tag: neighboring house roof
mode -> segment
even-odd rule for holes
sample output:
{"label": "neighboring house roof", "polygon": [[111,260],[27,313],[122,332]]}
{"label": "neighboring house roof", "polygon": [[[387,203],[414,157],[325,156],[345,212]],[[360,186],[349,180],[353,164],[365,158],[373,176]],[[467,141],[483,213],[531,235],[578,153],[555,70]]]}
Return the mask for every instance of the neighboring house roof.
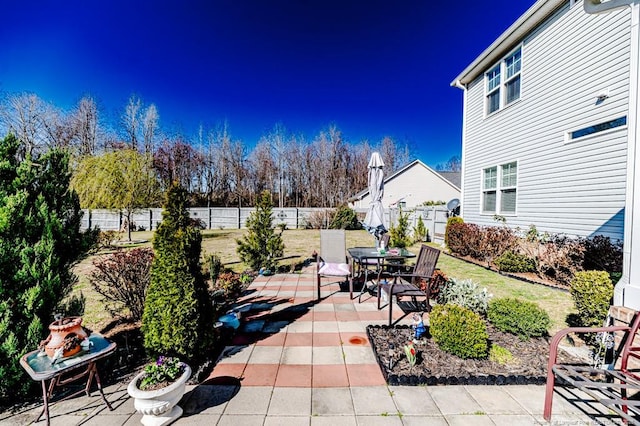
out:
{"label": "neighboring house roof", "polygon": [[520,42],[528,34],[561,6],[565,3],[566,0],[539,0],[531,7],[485,50],[460,74],[451,82],[451,86],[459,86],[468,84],[497,62]]}
{"label": "neighboring house roof", "polygon": [[[435,171],[419,160],[414,160],[396,171],[384,179],[385,184],[414,166],[419,165],[423,167],[453,187],[460,192],[461,172],[439,172]],[[349,200],[360,200],[369,194],[369,189],[367,188],[353,196]]]}
{"label": "neighboring house roof", "polygon": [[438,175],[439,174],[458,188],[461,188],[461,172],[447,171],[437,171]]}

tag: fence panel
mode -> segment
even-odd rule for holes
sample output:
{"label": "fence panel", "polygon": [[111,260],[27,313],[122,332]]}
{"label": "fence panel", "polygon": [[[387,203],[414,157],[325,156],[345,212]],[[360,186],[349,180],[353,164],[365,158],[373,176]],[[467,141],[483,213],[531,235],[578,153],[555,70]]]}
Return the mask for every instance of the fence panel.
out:
{"label": "fence panel", "polygon": [[238,229],[240,224],[239,221],[239,208],[210,208],[211,221],[210,222],[210,229]]}
{"label": "fence panel", "polygon": [[122,219],[119,211],[115,210],[100,209],[90,210],[83,210],[85,216],[90,217],[90,222],[86,223],[93,228],[98,227],[102,230],[112,230],[119,231],[121,227],[122,223]]}
{"label": "fence panel", "polygon": [[140,231],[147,230],[151,230],[152,226],[152,214],[151,209],[144,209],[135,212],[131,215],[132,225],[133,225],[132,230]]}

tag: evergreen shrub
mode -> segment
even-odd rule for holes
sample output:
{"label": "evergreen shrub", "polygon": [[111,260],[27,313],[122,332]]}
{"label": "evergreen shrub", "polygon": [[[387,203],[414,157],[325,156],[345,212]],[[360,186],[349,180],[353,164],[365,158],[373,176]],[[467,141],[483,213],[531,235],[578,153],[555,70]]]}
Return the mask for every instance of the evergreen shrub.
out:
{"label": "evergreen shrub", "polygon": [[[613,285],[608,273],[604,271],[582,271],[576,273],[570,284],[570,292],[577,310],[577,322],[576,326],[589,327],[599,327],[603,325],[608,313],[614,289]],[[587,334],[581,335],[589,343],[593,343],[594,338]]]}
{"label": "evergreen shrub", "polygon": [[428,236],[429,234],[427,229],[422,218],[422,216],[418,216],[418,219],[416,225],[413,229],[413,239],[414,243],[428,241]]}
{"label": "evergreen shrub", "polygon": [[254,270],[257,271],[263,268],[274,271],[277,263],[277,258],[282,256],[284,251],[284,244],[280,233],[276,233],[273,226],[271,194],[267,191],[263,191],[258,198],[255,212],[251,213],[246,223],[248,230],[247,234],[241,239],[236,239],[237,247],[237,251],[241,260]]}
{"label": "evergreen shrub", "polygon": [[55,313],[69,314],[63,308],[62,302],[69,294],[77,280],[71,268],[97,243],[98,231],[80,232],[82,213],[77,195],[69,186],[71,175],[68,155],[62,151],[54,150],[41,154],[27,152],[27,147],[11,134],[0,140],[0,406],[20,400],[37,387],[19,364],[20,357],[29,351],[36,350],[40,342],[49,334],[48,325],[53,322]]}
{"label": "evergreen shrub", "polygon": [[536,264],[534,259],[524,254],[517,253],[510,250],[507,250],[501,255],[494,259],[494,263],[500,271],[516,273],[534,272],[536,269]]}
{"label": "evergreen shrub", "polygon": [[408,213],[403,213],[401,208],[399,209],[398,216],[398,220],[396,225],[391,227],[389,231],[390,237],[390,247],[404,248],[412,243],[411,239],[409,236],[409,223],[408,219],[409,215]]}
{"label": "evergreen shrub", "polygon": [[462,228],[458,226],[453,226],[456,225],[464,224],[463,218],[458,216],[452,216],[447,219],[447,224],[446,224],[444,241],[446,246],[450,248],[450,243],[449,238],[450,232],[452,233],[454,232],[459,233]]}
{"label": "evergreen shrub", "polygon": [[329,228],[334,229],[357,230],[362,228],[362,226],[358,219],[357,214],[354,210],[349,207],[345,205],[341,205],[343,206],[338,207],[330,223]]}
{"label": "evergreen shrub", "polygon": [[158,226],[153,243],[155,256],[151,269],[151,279],[147,293],[142,321],[142,332],[144,336],[144,345],[149,355],[177,356],[182,359],[197,360],[203,356],[206,349],[210,347],[213,327],[212,308],[205,280],[202,274],[199,261],[201,250],[201,235],[199,230],[190,225],[190,219],[187,210],[187,192],[177,185],[173,185],[168,192],[162,223]]}
{"label": "evergreen shrub", "polygon": [[546,336],[551,323],[549,316],[544,310],[534,303],[520,300],[515,298],[501,298],[490,301],[487,313],[487,319],[499,330],[517,335],[521,340],[526,341],[533,337],[537,337]]}
{"label": "evergreen shrub", "polygon": [[215,283],[222,270],[222,262],[220,256],[217,254],[212,254],[207,257],[208,270],[210,278],[212,283]]}
{"label": "evergreen shrub", "polygon": [[488,351],[488,335],[485,322],[479,315],[464,307],[450,304],[434,306],[429,316],[430,324],[429,330],[434,340],[440,349],[464,359],[471,358],[478,359],[487,357]]}

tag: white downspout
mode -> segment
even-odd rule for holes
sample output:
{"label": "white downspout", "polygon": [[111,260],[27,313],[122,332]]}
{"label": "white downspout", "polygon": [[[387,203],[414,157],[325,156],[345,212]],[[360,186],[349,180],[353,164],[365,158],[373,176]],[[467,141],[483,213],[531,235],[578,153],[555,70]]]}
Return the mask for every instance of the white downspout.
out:
{"label": "white downspout", "polygon": [[462,128],[461,171],[460,198],[460,216],[464,219],[465,201],[465,163],[466,165],[465,156],[466,128],[467,116],[466,117],[467,110],[467,97],[468,91],[467,86],[461,83],[460,80],[455,80],[454,86],[462,90],[463,90],[463,111]]}

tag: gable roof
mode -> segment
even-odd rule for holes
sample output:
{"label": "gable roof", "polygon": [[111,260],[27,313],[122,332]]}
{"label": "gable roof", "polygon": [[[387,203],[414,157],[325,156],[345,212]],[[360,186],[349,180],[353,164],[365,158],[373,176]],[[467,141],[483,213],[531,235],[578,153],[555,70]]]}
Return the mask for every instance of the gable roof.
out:
{"label": "gable roof", "polygon": [[439,174],[458,188],[462,187],[461,186],[461,172],[447,171],[435,171]]}
{"label": "gable roof", "polygon": [[[387,183],[408,170],[416,166],[421,166],[431,173],[459,191],[460,189],[461,176],[460,172],[438,172],[432,169],[420,160],[416,159],[402,167],[384,179],[385,186]],[[367,188],[352,196],[349,200],[360,200],[369,194],[369,189]]]}
{"label": "gable roof", "polygon": [[464,85],[468,84],[497,62],[520,42],[529,33],[566,2],[566,0],[538,0],[503,33],[451,82],[451,86],[462,88]]}

